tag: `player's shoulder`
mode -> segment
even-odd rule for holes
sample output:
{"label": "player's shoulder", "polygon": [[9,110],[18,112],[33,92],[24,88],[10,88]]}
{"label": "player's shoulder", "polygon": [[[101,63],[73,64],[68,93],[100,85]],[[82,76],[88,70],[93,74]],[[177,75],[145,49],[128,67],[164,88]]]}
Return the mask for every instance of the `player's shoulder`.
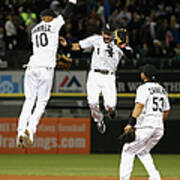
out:
{"label": "player's shoulder", "polygon": [[150,92],[154,91],[158,91],[162,92],[162,94],[168,95],[168,93],[164,87],[159,83],[157,82],[146,82],[142,84],[137,88],[138,93],[139,92],[145,92],[146,91],[150,93]]}
{"label": "player's shoulder", "polygon": [[39,23],[35,24],[31,27],[31,32],[33,32],[37,27],[43,23],[41,20]]}
{"label": "player's shoulder", "polygon": [[95,41],[99,41],[102,40],[102,36],[98,34],[94,34],[90,36],[91,39]]}
{"label": "player's shoulder", "polygon": [[142,91],[146,89],[147,87],[145,83],[142,84],[141,84],[137,87],[137,91]]}
{"label": "player's shoulder", "polygon": [[79,42],[85,41],[89,41],[93,44],[97,44],[95,43],[100,42],[101,36],[97,34],[96,34],[89,36]]}
{"label": "player's shoulder", "polygon": [[140,92],[148,90],[149,88],[152,84],[149,82],[145,82],[141,84],[137,87],[137,91],[141,91]]}
{"label": "player's shoulder", "polygon": [[168,95],[168,93],[164,86],[162,85],[164,84],[158,83],[159,86],[162,90],[163,94]]}
{"label": "player's shoulder", "polygon": [[63,17],[60,13],[58,16],[54,18],[50,23],[49,21],[50,25],[53,25],[51,26],[57,29],[60,29],[63,24],[64,26],[65,22]]}
{"label": "player's shoulder", "polygon": [[55,21],[60,20],[64,21],[64,19],[62,15],[63,14],[59,14],[58,16],[54,18],[52,22]]}

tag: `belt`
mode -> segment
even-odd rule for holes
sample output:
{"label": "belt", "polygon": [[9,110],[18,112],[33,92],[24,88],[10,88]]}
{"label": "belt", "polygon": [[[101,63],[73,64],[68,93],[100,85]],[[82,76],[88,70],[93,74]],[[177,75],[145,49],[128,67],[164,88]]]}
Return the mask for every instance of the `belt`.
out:
{"label": "belt", "polygon": [[114,73],[114,72],[107,70],[98,69],[94,69],[94,72],[98,72],[105,75],[109,75],[107,74],[113,75]]}
{"label": "belt", "polygon": [[53,67],[49,67],[41,66],[33,66],[23,65],[23,68],[31,69],[34,68],[43,68],[49,70],[55,69]]}

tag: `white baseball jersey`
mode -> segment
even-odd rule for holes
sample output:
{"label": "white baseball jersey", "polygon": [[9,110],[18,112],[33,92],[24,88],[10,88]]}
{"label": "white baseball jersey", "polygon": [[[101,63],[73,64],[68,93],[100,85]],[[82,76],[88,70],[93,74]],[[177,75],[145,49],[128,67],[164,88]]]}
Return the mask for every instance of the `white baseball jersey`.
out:
{"label": "white baseball jersey", "polygon": [[136,127],[146,127],[163,128],[163,112],[166,111],[170,110],[170,107],[168,98],[168,94],[164,88],[158,83],[154,82],[147,82],[137,88],[136,97],[135,102],[138,103],[144,104],[144,106],[143,110],[141,114],[137,119],[137,122]]}
{"label": "white baseball jersey", "polygon": [[94,49],[94,51],[92,55],[91,68],[92,69],[99,69],[108,70],[114,72],[116,71],[118,63],[123,55],[123,53],[121,49],[117,47],[117,45],[112,41],[109,43],[105,43],[103,39],[103,36],[99,35],[93,35],[79,42],[80,45],[82,49],[93,47]]}
{"label": "white baseball jersey", "polygon": [[42,21],[33,28],[31,32],[31,38],[33,45],[33,54],[30,58],[28,65],[34,67],[34,66],[41,67],[55,67],[56,63],[56,58],[58,46],[59,40],[58,42],[59,31],[64,24],[65,23],[63,18],[62,15],[59,15],[59,16],[55,18],[51,21],[47,23],[47,22]]}

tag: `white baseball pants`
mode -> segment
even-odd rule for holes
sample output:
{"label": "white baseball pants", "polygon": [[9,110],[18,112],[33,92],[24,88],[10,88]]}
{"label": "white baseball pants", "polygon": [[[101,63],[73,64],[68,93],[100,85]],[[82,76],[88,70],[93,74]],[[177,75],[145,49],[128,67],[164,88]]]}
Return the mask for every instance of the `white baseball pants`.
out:
{"label": "white baseball pants", "polygon": [[88,103],[91,105],[99,105],[99,96],[101,91],[104,99],[104,105],[107,110],[107,107],[115,107],[117,102],[117,94],[115,80],[115,75],[113,74],[102,74],[99,72],[95,72],[92,70],[91,70],[88,75],[87,84],[87,95]]}
{"label": "white baseball pants", "polygon": [[150,154],[150,150],[157,144],[162,137],[164,133],[164,130],[159,128],[145,128],[141,129],[137,129],[136,132],[136,138],[134,142],[124,144],[121,156],[120,173],[120,180],[130,180],[130,176],[133,168],[133,164],[136,154],[140,160],[143,164],[147,171],[149,175],[149,180],[161,180],[160,174],[159,173],[155,167],[153,160]]}
{"label": "white baseball pants", "polygon": [[18,125],[18,135],[23,135],[26,128],[27,129],[31,132],[35,134],[37,127],[37,126],[41,117],[44,112],[45,108],[50,97],[50,93],[51,91],[54,73],[54,69],[52,68],[38,67],[27,67],[26,71],[25,72],[24,85],[25,101],[19,118]]}

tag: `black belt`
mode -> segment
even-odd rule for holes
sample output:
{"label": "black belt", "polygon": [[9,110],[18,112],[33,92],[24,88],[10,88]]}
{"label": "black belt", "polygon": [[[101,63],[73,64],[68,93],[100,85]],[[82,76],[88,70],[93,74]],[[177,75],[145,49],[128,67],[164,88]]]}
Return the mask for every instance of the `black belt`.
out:
{"label": "black belt", "polygon": [[94,69],[94,72],[99,72],[99,73],[107,75],[107,74],[111,74],[111,75],[115,73],[107,70],[98,69]]}

